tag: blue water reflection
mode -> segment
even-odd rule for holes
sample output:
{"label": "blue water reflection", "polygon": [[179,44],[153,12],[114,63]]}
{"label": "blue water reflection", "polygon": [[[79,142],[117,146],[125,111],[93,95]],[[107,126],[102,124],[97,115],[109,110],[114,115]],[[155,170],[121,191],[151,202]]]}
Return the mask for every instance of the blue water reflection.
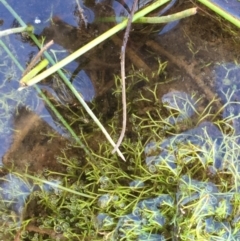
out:
{"label": "blue water reflection", "polygon": [[[30,87],[18,92],[20,78],[22,74],[13,61],[1,47],[0,56],[0,67],[1,65],[0,77],[0,140],[2,144],[0,150],[1,167],[2,165],[2,158],[10,147],[13,141],[14,127],[14,118],[19,115],[19,111],[25,107],[37,115],[50,126],[55,130],[62,135],[66,135],[66,131],[64,127],[55,122],[55,118],[49,110],[44,107],[44,103],[35,89]],[[40,33],[45,28],[51,24],[51,18],[56,15],[72,26],[78,26],[79,22],[79,17],[73,14],[76,10],[76,1],[69,1],[65,2],[59,1],[32,1],[30,4],[29,1],[13,1],[9,0],[8,4],[12,5],[25,22],[35,25],[36,33]],[[25,68],[25,63],[29,63],[32,56],[35,56],[39,49],[31,44],[29,39],[25,39],[20,35],[10,35],[1,39],[10,50],[17,60]],[[79,63],[73,62],[66,67],[68,77],[73,85],[86,101],[92,101],[95,96],[95,90],[90,77],[86,71],[82,70],[73,75],[70,74],[78,67]],[[0,14],[3,19],[1,30],[7,29],[19,25],[6,8],[2,6],[0,9]],[[51,47],[52,51],[51,53],[53,58],[58,61],[67,56],[68,52],[56,44]],[[85,12],[86,16],[90,23],[94,20],[93,12],[86,5],[80,5],[86,10],[90,10]],[[53,88],[45,86],[44,88],[56,93]],[[63,104],[67,104],[64,99]],[[49,6],[46,10],[45,6]]]}
{"label": "blue water reflection", "polygon": [[4,222],[10,222],[14,221],[14,225],[20,226],[23,219],[24,211],[27,207],[27,200],[29,200],[30,195],[34,195],[34,191],[36,193],[40,190],[47,193],[59,193],[58,185],[60,185],[60,180],[53,180],[49,182],[54,185],[46,184],[34,185],[30,184],[27,180],[13,174],[9,173],[1,178],[0,187],[0,210],[4,212],[9,213],[9,212],[14,213],[14,220],[11,219],[11,215],[4,217],[0,217],[0,221],[4,219],[9,218]]}
{"label": "blue water reflection", "polygon": [[240,134],[240,85],[239,81],[240,77],[240,65],[236,63],[230,62],[226,63],[220,63],[215,66],[214,71],[216,90],[217,93],[221,99],[221,100],[224,105],[223,118],[227,120],[231,120],[234,130],[236,135]]}
{"label": "blue water reflection", "polygon": [[[66,1],[56,0],[30,1],[32,2],[26,1],[20,1],[8,0],[8,4],[14,8],[25,23],[33,25],[35,28],[35,34],[39,34],[43,29],[51,24],[51,19],[53,16],[57,16],[61,18],[65,22],[73,26],[77,27],[79,22],[79,18],[76,13],[77,7],[75,0]],[[95,16],[93,11],[82,2],[84,1],[78,1],[80,5],[84,10],[85,17],[88,21],[88,23],[93,23]],[[3,27],[10,28],[12,23],[14,19],[9,13],[5,11],[4,7],[0,7],[0,16],[3,17],[4,15],[4,19],[9,19],[5,21]]]}
{"label": "blue water reflection", "polygon": [[229,0],[231,1],[223,0],[211,0],[209,1],[217,5],[223,9],[225,11],[238,18],[240,18],[240,2],[236,0]]}
{"label": "blue water reflection", "polygon": [[5,203],[6,207],[10,209],[19,215],[21,215],[23,209],[25,205],[26,200],[31,192],[31,187],[21,179],[16,176],[12,174],[8,174],[1,179],[5,180],[1,182],[0,187],[1,190],[0,195],[3,202]]}
{"label": "blue water reflection", "polygon": [[[213,74],[216,90],[223,106],[222,117],[229,127],[233,128],[233,132],[229,133],[223,132],[215,123],[207,121],[203,122],[197,126],[181,133],[166,138],[159,143],[152,141],[147,144],[145,148],[145,154],[146,156],[145,163],[151,173],[153,169],[155,175],[162,170],[168,170],[170,174],[178,178],[178,190],[176,196],[177,203],[181,206],[182,214],[190,214],[194,218],[194,222],[203,224],[205,228],[204,232],[208,234],[215,234],[220,240],[239,240],[240,232],[235,232],[236,224],[239,220],[239,214],[235,215],[233,203],[234,197],[239,193],[240,187],[237,178],[240,172],[240,142],[239,138],[240,128],[240,100],[239,96],[240,90],[240,86],[239,82],[240,76],[240,65],[237,63],[219,63],[214,66]],[[225,172],[232,176],[232,184],[227,191],[220,190],[221,186],[216,185],[214,182],[197,180],[191,176],[191,172],[184,175],[180,175],[179,160],[181,160],[180,164],[185,166],[193,164],[201,166],[213,177]],[[194,108],[194,102],[190,101],[187,93],[174,91],[165,94],[162,100],[166,102],[169,107],[177,110],[180,117],[184,106],[190,105]],[[176,118],[170,124],[175,125],[179,122],[184,120],[184,118]],[[190,117],[195,113],[190,112]],[[232,222],[233,213],[235,216],[234,218]],[[185,119],[189,117],[185,115]],[[169,121],[169,117],[166,121]]]}

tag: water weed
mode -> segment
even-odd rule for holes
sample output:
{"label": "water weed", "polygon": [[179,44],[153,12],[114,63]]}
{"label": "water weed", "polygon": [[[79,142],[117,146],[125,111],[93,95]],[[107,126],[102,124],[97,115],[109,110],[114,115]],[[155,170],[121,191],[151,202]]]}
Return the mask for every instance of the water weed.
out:
{"label": "water weed", "polygon": [[[64,112],[64,117],[77,138],[73,140],[67,134],[68,142],[59,154],[55,156],[57,168],[52,169],[46,165],[43,169],[33,172],[30,166],[26,165],[21,171],[13,164],[7,167],[3,166],[0,179],[1,198],[0,203],[0,239],[46,240],[156,240],[239,240],[239,225],[239,122],[237,96],[238,87],[231,84],[230,73],[239,67],[228,64],[222,68],[224,76],[223,87],[218,88],[223,106],[216,113],[213,106],[220,101],[214,98],[205,105],[203,98],[194,93],[172,90],[160,96],[161,86],[155,78],[150,78],[141,70],[133,69],[126,74],[127,109],[129,118],[127,125],[126,136],[120,149],[127,161],[123,163],[118,156],[111,153],[112,147],[89,119],[81,107],[56,103],[57,110]],[[110,94],[115,96],[114,101],[106,116],[100,116],[100,121],[105,124],[107,130],[116,141],[120,128],[121,116],[121,101],[120,97],[121,87],[120,78],[115,76],[115,90]],[[167,62],[163,62],[158,59],[158,69],[152,76],[160,75],[166,77]],[[49,131],[43,134],[50,143],[59,136]],[[102,105],[97,100],[91,104],[96,113],[102,112]],[[198,52],[193,43],[187,46],[194,57]],[[8,104],[4,95],[1,105],[7,113]],[[165,77],[165,84],[170,83]],[[50,98],[53,104],[55,98]],[[10,95],[11,100],[16,99]]]}
{"label": "water weed", "polygon": [[[86,133],[83,127],[79,133],[87,144],[92,156],[85,157],[73,156],[68,152],[73,148],[79,148],[77,144],[68,145],[57,158],[59,165],[65,166],[66,172],[59,172],[46,169],[36,176],[24,173],[20,174],[15,172],[13,167],[11,173],[1,177],[1,187],[5,189],[9,176],[20,183],[15,186],[15,197],[4,194],[1,211],[3,215],[0,227],[9,229],[7,234],[14,237],[19,230],[23,239],[63,240],[67,239],[76,240],[170,240],[174,237],[184,240],[214,238],[236,240],[238,223],[238,179],[238,137],[232,131],[229,135],[216,126],[223,126],[225,120],[220,120],[215,123],[204,122],[196,127],[179,133],[179,123],[171,123],[171,129],[165,128],[173,116],[175,119],[178,112],[181,116],[182,111],[165,112],[165,104],[158,101],[159,109],[155,109],[142,113],[135,113],[134,109],[130,109],[131,118],[129,123],[131,136],[123,141],[124,154],[129,163],[119,162],[118,157],[111,155],[109,142],[99,142],[97,147],[91,148],[91,140],[96,134]],[[141,100],[146,108],[152,104],[156,104],[157,86],[153,83],[153,88],[143,90]],[[198,123],[199,119],[204,120],[204,115],[195,108],[192,109],[196,118],[193,123]],[[119,121],[113,117],[113,124],[108,126],[110,133],[115,133]],[[205,118],[209,118],[209,111],[204,110]],[[185,102],[192,104],[192,99],[184,98]],[[235,222],[229,222],[229,217],[234,218]],[[130,81],[128,88],[134,88]]]}

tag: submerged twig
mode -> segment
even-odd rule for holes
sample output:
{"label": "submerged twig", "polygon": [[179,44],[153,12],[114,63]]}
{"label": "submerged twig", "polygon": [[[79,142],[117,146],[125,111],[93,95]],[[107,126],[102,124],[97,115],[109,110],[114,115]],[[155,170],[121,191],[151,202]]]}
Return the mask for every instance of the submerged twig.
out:
{"label": "submerged twig", "polygon": [[47,50],[54,42],[52,39],[51,41],[46,44],[46,45],[42,47],[40,51],[38,53],[33,59],[27,67],[25,71],[22,74],[22,76],[26,75],[35,65],[41,57],[43,54],[43,52]]}
{"label": "submerged twig", "polygon": [[[149,47],[158,54],[162,56],[163,56],[167,57],[170,61],[181,69],[185,70],[186,73],[197,83],[198,87],[202,89],[203,93],[205,93],[207,99],[211,102],[211,100],[215,98],[216,94],[213,92],[212,92],[210,88],[206,88],[206,84],[194,71],[194,64],[195,66],[194,60],[190,65],[181,57],[179,57],[177,58],[155,42],[151,40],[148,40],[145,45]],[[216,102],[217,109],[221,109],[221,104],[217,103]]]}
{"label": "submerged twig", "polygon": [[121,71],[122,89],[122,99],[123,111],[122,130],[119,138],[117,143],[112,152],[113,153],[117,152],[116,151],[119,147],[124,137],[126,129],[127,115],[126,93],[125,78],[126,78],[125,73],[125,61],[126,47],[128,39],[134,13],[137,6],[138,0],[134,0],[133,6],[130,14],[129,17],[126,29],[124,36],[123,43],[121,50]]}
{"label": "submerged twig", "polygon": [[84,22],[86,29],[87,27],[87,22],[88,24],[86,17],[84,15],[84,11],[82,7],[80,5],[78,0],[76,0],[77,6],[78,6],[78,10],[80,15],[80,19]]}

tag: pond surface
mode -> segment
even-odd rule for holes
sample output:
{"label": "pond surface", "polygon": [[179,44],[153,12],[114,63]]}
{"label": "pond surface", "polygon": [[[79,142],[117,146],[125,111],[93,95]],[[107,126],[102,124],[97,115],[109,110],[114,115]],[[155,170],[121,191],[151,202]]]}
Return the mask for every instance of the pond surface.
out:
{"label": "pond surface", "polygon": [[[238,223],[239,216],[232,213],[235,194],[239,191],[239,186],[231,175],[240,170],[239,136],[240,130],[239,78],[240,74],[240,44],[239,31],[225,22],[216,22],[208,15],[205,9],[194,16],[170,24],[148,25],[133,25],[126,54],[128,124],[125,141],[122,148],[129,164],[123,163],[105,147],[105,138],[57,74],[50,77],[38,84],[39,88],[84,143],[85,148],[80,145],[58,118],[56,112],[51,109],[37,89],[31,87],[18,91],[22,71],[0,45],[0,140],[2,144],[0,150],[2,171],[1,176],[1,213],[7,210],[8,214],[1,221],[3,227],[11,227],[13,220],[18,224],[10,233],[0,232],[2,238],[10,236],[20,241],[18,235],[22,236],[23,240],[30,240],[36,234],[44,240],[65,240],[68,236],[76,240],[91,240],[91,235],[97,240],[117,240],[117,238],[126,238],[131,228],[135,226],[134,240],[171,240],[170,233],[179,232],[175,235],[183,238],[178,230],[167,222],[173,210],[174,203],[182,207],[175,212],[182,217],[192,212],[188,206],[199,201],[201,205],[208,201],[208,197],[226,205],[225,214],[216,220],[209,214],[206,219],[199,219],[208,212],[218,212],[219,206],[214,203],[193,214],[199,216],[196,222],[221,230],[223,226],[228,227],[233,224],[228,221],[230,216]],[[46,43],[53,39],[55,43],[47,50],[55,61],[59,61],[116,24],[119,16],[128,16],[132,2],[109,1],[87,1],[80,4],[84,12],[84,19],[81,18],[76,1],[17,1],[9,0],[8,4],[13,8],[25,23],[32,24],[35,28],[34,32],[38,39]],[[112,135],[116,139],[121,129],[121,93],[120,81],[117,77],[120,73],[120,62],[119,57],[122,44],[123,33],[119,33],[65,67],[65,74]],[[39,50],[28,36],[19,34],[6,36],[1,39],[24,69]],[[19,26],[18,22],[0,2],[0,30]],[[159,14],[174,13],[193,6],[191,1],[174,1],[157,11]],[[57,188],[59,184],[83,193],[83,197],[69,197]],[[24,173],[36,174],[50,182],[45,184],[23,178]],[[113,15],[113,22],[103,23],[100,18]],[[84,148],[91,150],[91,158],[84,152]],[[228,187],[219,186],[219,181],[228,183]],[[228,238],[230,234],[226,230],[221,238]],[[203,231],[208,234],[213,233],[210,228]],[[239,4],[226,5],[237,9]],[[62,220],[66,221],[71,228],[64,226]],[[29,225],[24,226],[27,219],[32,220]],[[23,225],[28,232],[24,238]],[[94,219],[94,227],[87,226]],[[167,184],[172,187],[168,190],[164,188]],[[47,216],[55,217],[47,222]],[[113,191],[120,185],[119,192]],[[88,196],[95,196],[90,202]],[[115,232],[110,232],[115,224]],[[30,203],[25,210],[26,201]],[[146,3],[140,2],[139,8]],[[196,171],[193,166],[200,166]],[[240,235],[237,231],[234,238]],[[139,235],[141,229],[146,230]],[[192,190],[186,190],[190,185]],[[48,216],[44,210],[49,210]],[[226,197],[222,198],[222,192]],[[60,207],[61,213],[56,207]]]}

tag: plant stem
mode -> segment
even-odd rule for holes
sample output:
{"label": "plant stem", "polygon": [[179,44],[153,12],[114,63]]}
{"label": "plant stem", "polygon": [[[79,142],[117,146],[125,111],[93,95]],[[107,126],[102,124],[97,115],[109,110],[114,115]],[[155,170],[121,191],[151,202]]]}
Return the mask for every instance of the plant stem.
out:
{"label": "plant stem", "polygon": [[[54,41],[52,40],[49,42],[43,47],[41,49],[36,56],[35,56],[27,67],[25,71],[22,74],[22,76],[25,76],[34,66],[39,60],[41,57],[44,51],[46,51],[52,44],[53,46]],[[21,84],[21,81],[20,82]]]}
{"label": "plant stem", "polygon": [[[124,19],[124,21],[107,31],[103,34],[91,41],[87,44],[76,51],[67,57],[51,67],[42,73],[33,78],[32,80],[28,82],[28,85],[32,85],[37,83],[54,73],[58,70],[62,68],[82,55],[93,48],[94,47],[110,37],[116,33],[120,31],[126,27],[128,21]],[[136,13],[133,17],[133,22],[140,18],[169,1],[170,0],[158,0],[149,6]],[[4,0],[0,0],[1,1],[6,1]]]}
{"label": "plant stem", "polygon": [[[42,92],[40,88],[36,85],[34,87],[41,97],[47,104],[51,109],[57,117],[62,123],[66,128],[75,140],[81,147],[90,158],[92,157],[91,153],[89,151],[79,138],[75,133],[71,127],[70,127],[66,121],[62,116],[52,104]],[[22,67],[15,57],[3,42],[4,41],[0,40],[0,44],[3,48],[5,51],[11,58],[21,71],[25,70]]]}
{"label": "plant stem", "polygon": [[[38,65],[25,75],[23,77],[20,81],[20,83],[22,86],[26,86],[27,85],[27,81],[35,76],[49,64],[49,61],[47,59],[43,59],[39,64],[38,62]],[[20,91],[20,88],[19,89]]]}
{"label": "plant stem", "polygon": [[[166,23],[182,19],[188,17],[197,13],[197,8],[191,8],[177,13],[165,16],[155,17],[142,17],[136,20],[134,23],[149,24],[153,24]],[[125,17],[116,17],[118,18],[110,17],[106,17],[98,20],[101,22],[113,22],[117,20],[118,21],[122,21],[126,19]]]}
{"label": "plant stem", "polygon": [[[55,64],[47,70],[42,73],[38,75],[28,82],[28,85],[32,85],[37,83],[59,70],[68,64],[94,47],[113,35],[121,30],[127,26],[127,20],[125,20],[106,32],[87,44],[56,64]],[[85,102],[81,96],[78,92],[72,85],[68,79],[67,79],[63,73],[58,72],[63,79],[66,84],[71,90],[79,101],[83,106],[101,130],[113,147],[116,147],[114,142],[106,130]],[[140,11],[133,16],[133,23],[137,19],[144,16],[155,9],[168,2],[170,0],[158,0]],[[21,25],[26,26],[26,25],[14,11],[5,0],[0,0],[5,6],[16,18]],[[118,155],[124,160],[126,160],[118,148],[117,151]],[[30,35],[35,42],[39,45],[38,41],[34,35]],[[51,57],[46,51],[45,54],[49,60]],[[49,62],[53,62],[53,60]]]}
{"label": "plant stem", "polygon": [[126,129],[127,119],[127,113],[126,94],[126,90],[125,77],[126,79],[125,72],[125,60],[126,48],[128,39],[133,17],[138,1],[139,0],[134,0],[133,6],[131,12],[129,16],[127,25],[126,30],[124,35],[123,44],[121,50],[121,71],[122,89],[122,99],[123,113],[122,128],[121,133],[116,145],[113,150],[112,153],[115,153],[116,151],[119,147],[124,137]]}
{"label": "plant stem", "polygon": [[206,6],[210,9],[217,13],[227,20],[232,23],[236,26],[240,28],[240,20],[237,18],[233,16],[224,10],[219,6],[218,5],[213,3],[208,0],[197,0]]}
{"label": "plant stem", "polygon": [[6,36],[7,35],[19,33],[26,32],[32,33],[34,29],[32,26],[25,26],[23,27],[13,28],[1,31],[0,32],[0,37]]}

